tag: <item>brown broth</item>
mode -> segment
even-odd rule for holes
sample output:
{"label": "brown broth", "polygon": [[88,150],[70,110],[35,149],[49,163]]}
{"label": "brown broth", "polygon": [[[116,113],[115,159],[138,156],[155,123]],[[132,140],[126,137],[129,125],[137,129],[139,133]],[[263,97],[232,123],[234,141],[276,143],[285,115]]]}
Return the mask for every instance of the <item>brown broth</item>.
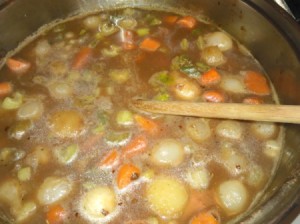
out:
{"label": "brown broth", "polygon": [[[263,192],[276,168],[280,153],[272,157],[266,151],[266,144],[270,144],[280,151],[283,137],[282,127],[274,124],[274,133],[266,137],[262,137],[253,126],[254,122],[237,121],[242,134],[236,134],[235,130],[226,131],[225,136],[217,131],[223,121],[215,119],[195,120],[193,121],[208,124],[211,134],[207,139],[198,141],[192,138],[187,129],[187,118],[172,116],[160,116],[141,113],[130,107],[130,101],[135,98],[143,98],[163,100],[182,100],[174,90],[181,85],[180,77],[188,83],[195,83],[200,90],[199,95],[191,101],[205,101],[202,94],[207,90],[219,91],[224,94],[225,102],[233,102],[242,103],[246,97],[256,97],[264,103],[277,103],[275,91],[262,95],[249,91],[241,81],[244,93],[228,92],[221,83],[204,86],[199,84],[200,76],[204,74],[203,65],[208,69],[215,68],[221,75],[221,80],[231,76],[243,81],[243,71],[253,71],[264,74],[263,69],[250,53],[245,55],[240,49],[241,45],[226,33],[213,25],[198,21],[193,28],[182,27],[178,21],[185,17],[171,13],[133,9],[126,9],[99,13],[61,23],[45,30],[31,42],[10,57],[17,59],[21,59],[32,63],[30,69],[22,74],[12,70],[5,64],[0,71],[1,82],[10,82],[13,86],[13,92],[1,96],[0,121],[0,199],[1,209],[11,218],[12,222],[29,223],[46,223],[49,210],[58,205],[63,207],[65,214],[60,223],[189,223],[193,216],[200,212],[213,210],[219,218],[220,223],[225,223],[251,209],[258,197]],[[155,210],[147,199],[147,187],[160,176],[171,177],[180,183],[186,191],[190,202],[197,194],[204,202],[191,209],[188,201],[180,212],[167,218]],[[81,204],[85,194],[98,186],[107,186],[115,193],[116,203],[112,213],[102,210],[105,217],[92,217]],[[217,66],[207,64],[201,57],[205,44],[205,35],[215,32],[222,32],[230,38],[232,45],[231,49],[221,52],[227,61]],[[218,194],[219,185],[229,180],[236,180],[244,186],[248,195],[245,204],[235,212],[230,212],[224,208]],[[154,148],[162,139],[172,139],[182,145],[184,154],[181,163],[174,165],[159,165],[151,160]],[[54,176],[67,179],[72,185],[72,189],[62,198],[45,205],[39,198],[38,193],[46,178]],[[115,149],[121,155],[134,138],[143,134],[147,139],[147,146],[145,150],[129,158],[123,155],[119,163],[111,167],[101,167],[100,163],[107,154]],[[22,123],[19,113],[24,103],[34,101],[42,102],[43,109],[37,118],[30,117],[25,120],[31,128],[21,127],[18,133],[15,128]],[[118,187],[117,177],[121,166],[131,163],[142,172],[124,190]],[[198,169],[204,169],[210,174],[207,187],[194,189],[187,177],[188,172]],[[20,203],[7,202],[1,187],[11,180],[15,181],[20,195],[16,196]],[[79,69],[73,67],[79,50],[88,45],[92,53]],[[23,95],[23,102],[14,109],[6,109],[3,102],[17,92]],[[158,125],[155,135],[142,127],[136,119],[137,114]],[[160,47],[153,51],[141,49],[141,43],[147,36],[160,43]],[[123,109],[131,114],[131,125],[119,124],[116,118]],[[96,15],[100,22],[96,29],[86,28],[83,21]],[[186,63],[174,69],[174,57],[183,56],[189,58],[188,71]],[[20,218],[22,209],[26,201],[34,204],[35,209],[26,213],[25,218]],[[119,22],[127,18],[137,22],[135,27],[127,29],[121,27]],[[255,170],[263,175],[256,185],[248,178]],[[43,40],[46,44],[46,54],[37,55],[37,45]],[[67,147],[78,147],[73,159],[59,152],[71,150]],[[125,35],[133,35],[133,40],[126,40],[133,45],[131,50],[124,49]],[[22,181],[21,168],[29,168],[31,172],[28,179]],[[169,24],[163,20],[169,15],[178,17],[176,22]],[[59,84],[71,92],[66,94],[54,90]],[[108,29],[116,29],[110,34],[103,34],[103,24],[108,25]],[[58,114],[57,119],[63,116],[61,111],[68,111],[64,120],[54,121],[54,114]],[[103,49],[111,50],[111,45],[115,49],[114,56],[103,53]],[[81,120],[74,125],[77,114]],[[67,120],[74,115],[70,111],[76,113],[74,120]],[[188,43],[188,47],[184,46],[183,38]],[[8,157],[4,155],[5,150],[9,151]],[[199,41],[203,41],[204,46],[199,46]],[[236,158],[238,162],[232,162],[231,158]],[[68,162],[60,162],[67,158]],[[75,135],[71,133],[73,127]],[[175,75],[179,72],[179,78]]]}

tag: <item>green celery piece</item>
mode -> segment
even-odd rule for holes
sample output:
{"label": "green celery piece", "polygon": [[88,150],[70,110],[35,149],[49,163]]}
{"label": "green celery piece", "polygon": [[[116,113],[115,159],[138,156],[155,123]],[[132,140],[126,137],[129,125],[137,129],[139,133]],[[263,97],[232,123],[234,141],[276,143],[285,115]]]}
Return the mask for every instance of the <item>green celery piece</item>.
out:
{"label": "green celery piece", "polygon": [[78,153],[79,149],[78,145],[76,144],[72,144],[65,148],[58,149],[57,154],[58,159],[61,163],[66,164],[68,164],[72,162],[76,157]]}
{"label": "green celery piece", "polygon": [[150,29],[148,28],[138,28],[140,29],[136,29],[138,30],[136,31],[139,37],[140,35],[140,37],[148,35],[150,33]]}

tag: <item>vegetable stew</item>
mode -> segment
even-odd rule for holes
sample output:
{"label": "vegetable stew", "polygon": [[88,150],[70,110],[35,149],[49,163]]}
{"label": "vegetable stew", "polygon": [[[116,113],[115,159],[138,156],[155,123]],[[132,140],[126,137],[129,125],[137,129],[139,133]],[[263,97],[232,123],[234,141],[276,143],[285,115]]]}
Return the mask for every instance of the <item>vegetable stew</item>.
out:
{"label": "vegetable stew", "polygon": [[126,8],[78,17],[43,29],[33,40],[7,57],[0,71],[0,206],[9,223],[101,223],[154,224],[199,223],[214,224],[225,223],[249,210],[263,193],[274,172],[281,153],[284,130],[276,123],[251,122],[149,114],[134,110],[129,104],[132,99],[149,99],[161,101],[177,100],[214,103],[229,102],[254,104],[277,103],[276,95],[264,71],[248,50],[223,30],[206,21],[187,16],[166,12]]}

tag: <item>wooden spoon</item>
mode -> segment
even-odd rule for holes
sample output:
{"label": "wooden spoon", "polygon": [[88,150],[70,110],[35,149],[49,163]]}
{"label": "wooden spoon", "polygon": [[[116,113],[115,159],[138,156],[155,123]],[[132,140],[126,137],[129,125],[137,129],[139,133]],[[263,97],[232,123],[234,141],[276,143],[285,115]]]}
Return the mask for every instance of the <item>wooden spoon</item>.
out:
{"label": "wooden spoon", "polygon": [[192,116],[210,118],[214,118],[233,119],[240,120],[263,121],[270,122],[293,123],[300,123],[300,106],[290,105],[263,104],[255,105],[244,104],[234,103],[215,103],[197,102],[174,101],[168,102],[152,101],[136,100],[132,101],[132,105],[137,109],[152,113],[167,114],[188,116]]}

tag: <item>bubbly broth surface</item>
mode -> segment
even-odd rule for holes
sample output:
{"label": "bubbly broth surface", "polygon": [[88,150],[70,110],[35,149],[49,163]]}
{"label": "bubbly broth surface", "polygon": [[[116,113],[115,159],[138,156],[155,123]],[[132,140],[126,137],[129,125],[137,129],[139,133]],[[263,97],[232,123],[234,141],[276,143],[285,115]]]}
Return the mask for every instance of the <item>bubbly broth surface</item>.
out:
{"label": "bubbly broth surface", "polygon": [[179,224],[183,223],[196,224],[204,223],[213,224],[224,223],[248,210],[263,191],[274,171],[280,156],[283,130],[276,123],[251,122],[149,114],[134,110],[130,105],[131,100],[140,98],[162,101],[176,100],[213,103],[228,102],[253,104],[276,103],[275,94],[263,70],[247,49],[218,27],[190,16],[177,15],[172,13],[128,8],[114,11],[101,12],[61,23],[44,31],[39,36],[6,60],[0,72],[0,205],[9,223],[72,223]]}

